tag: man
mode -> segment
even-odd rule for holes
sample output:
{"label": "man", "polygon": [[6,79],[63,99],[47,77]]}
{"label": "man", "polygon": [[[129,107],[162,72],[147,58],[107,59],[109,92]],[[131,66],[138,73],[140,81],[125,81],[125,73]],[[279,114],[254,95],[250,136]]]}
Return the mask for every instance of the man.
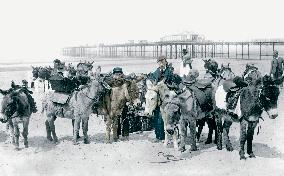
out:
{"label": "man", "polygon": [[177,85],[181,82],[181,78],[177,75],[176,76],[173,72],[174,69],[171,64],[168,64],[168,63],[165,56],[161,55],[163,56],[158,57],[157,62],[159,66],[153,73],[150,78],[154,84],[158,83],[159,82],[164,79],[165,79],[165,83],[169,86],[173,86],[173,84]]}
{"label": "man", "polygon": [[[173,67],[169,64],[168,63],[165,56],[161,55],[163,56],[158,57],[157,62],[159,66],[151,75],[150,78],[154,84],[156,84],[162,80],[165,79],[165,83],[170,87],[168,88],[178,88],[179,83],[181,82],[181,78],[177,75],[173,74]],[[158,106],[154,111],[154,125],[156,137],[155,143],[156,142],[160,141],[158,140],[163,140],[165,139],[164,126],[163,120],[161,114],[160,109]]]}
{"label": "man", "polygon": [[283,73],[283,69],[284,61],[282,57],[279,57],[279,54],[277,50],[274,50],[273,53],[273,58],[271,62],[271,63],[270,75],[275,79],[277,79],[281,77]]}
{"label": "man", "polygon": [[183,65],[185,68],[188,63],[190,69],[192,69],[192,59],[190,55],[186,49],[181,50],[183,51],[182,62],[183,60]]}
{"label": "man", "polygon": [[[117,138],[120,135],[122,135],[122,139],[125,140],[129,140],[129,120],[127,116],[127,112],[128,108],[127,106],[129,99],[129,97],[126,97],[126,102],[118,102],[121,103],[126,103],[124,104],[116,104],[113,106],[111,106],[111,110],[114,111],[114,110],[116,111],[111,113],[117,113],[118,109],[116,108],[121,107],[121,113],[117,118],[111,119],[114,120],[112,125],[116,126],[117,130],[118,131],[113,131],[113,135],[114,134],[117,134]],[[116,87],[120,87],[124,85],[127,81],[121,67],[115,67],[113,70],[112,75],[105,80],[106,83],[112,88],[109,96],[110,100],[120,98],[121,100],[121,93],[116,92],[118,91],[113,91]],[[118,139],[114,138],[115,141]],[[112,129],[115,130],[115,128]],[[115,138],[116,135],[114,135]]]}
{"label": "man", "polygon": [[31,106],[31,109],[33,113],[36,113],[37,112],[37,108],[36,103],[34,99],[31,94],[33,94],[33,92],[28,89],[28,82],[26,80],[22,80],[22,89],[23,91],[26,95]]}

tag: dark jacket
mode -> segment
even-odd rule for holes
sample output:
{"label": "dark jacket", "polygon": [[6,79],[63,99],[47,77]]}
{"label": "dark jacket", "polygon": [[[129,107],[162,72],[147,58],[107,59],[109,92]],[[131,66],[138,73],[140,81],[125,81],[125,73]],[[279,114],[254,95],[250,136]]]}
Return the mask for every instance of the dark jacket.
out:
{"label": "dark jacket", "polygon": [[283,73],[283,69],[284,61],[282,57],[278,57],[278,59],[273,58],[271,62],[271,65],[270,74],[277,75],[278,75],[277,77],[281,76]]}
{"label": "dark jacket", "polygon": [[150,79],[154,82],[156,83],[161,81],[161,80],[165,78],[166,83],[167,82],[171,82],[173,79],[173,73],[172,69],[168,64],[164,70],[162,70],[159,68],[158,68],[151,74]]}
{"label": "dark jacket", "polygon": [[163,72],[160,68],[157,68],[150,76],[150,81],[151,79],[154,83],[158,83],[159,82],[163,79],[165,79],[165,83],[170,87],[168,88],[178,89],[178,86],[182,81],[181,77],[178,75],[173,73],[173,68],[169,65],[168,64]]}

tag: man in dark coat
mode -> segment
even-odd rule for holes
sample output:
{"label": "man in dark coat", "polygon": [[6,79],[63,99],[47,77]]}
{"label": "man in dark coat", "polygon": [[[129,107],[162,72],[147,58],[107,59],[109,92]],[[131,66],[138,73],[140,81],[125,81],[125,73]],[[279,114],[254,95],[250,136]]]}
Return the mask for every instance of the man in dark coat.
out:
{"label": "man in dark coat", "polygon": [[[169,64],[168,63],[165,56],[160,56],[159,58],[158,56],[157,62],[159,66],[151,75],[150,78],[154,84],[156,84],[162,80],[165,79],[165,83],[170,87],[168,88],[178,88],[179,83],[182,81],[180,77],[177,75],[173,73],[173,67]],[[156,137],[156,141],[165,139],[164,126],[163,120],[161,114],[160,109],[158,106],[154,111],[154,125]]]}
{"label": "man in dark coat", "polygon": [[273,76],[274,79],[276,79],[282,76],[283,72],[284,61],[283,58],[278,56],[278,51],[275,50],[273,53],[273,58],[271,62],[271,68],[270,72],[271,76]]}
{"label": "man in dark coat", "polygon": [[165,56],[160,56],[159,58],[158,56],[157,62],[159,66],[156,70],[152,73],[150,78],[154,84],[158,83],[159,82],[163,79],[165,79],[165,83],[170,87],[175,86],[180,84],[182,80],[181,79],[179,76],[173,73],[174,68],[173,68],[171,64],[168,64],[168,63]]}
{"label": "man in dark coat", "polygon": [[[284,61],[282,57],[279,57],[278,51],[276,50],[274,50],[273,53],[273,60],[272,58],[271,64],[270,75],[275,79],[280,79],[278,78],[282,77],[283,71]],[[283,84],[281,84],[280,86],[282,89],[283,85]]]}

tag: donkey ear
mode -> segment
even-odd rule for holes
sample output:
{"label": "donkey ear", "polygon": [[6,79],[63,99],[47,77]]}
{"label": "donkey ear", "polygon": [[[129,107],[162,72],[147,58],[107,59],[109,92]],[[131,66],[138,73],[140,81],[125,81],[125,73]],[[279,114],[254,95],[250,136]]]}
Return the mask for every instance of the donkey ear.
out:
{"label": "donkey ear", "polygon": [[0,89],[0,94],[4,95],[4,96],[8,94],[9,92],[9,90],[4,90]]}

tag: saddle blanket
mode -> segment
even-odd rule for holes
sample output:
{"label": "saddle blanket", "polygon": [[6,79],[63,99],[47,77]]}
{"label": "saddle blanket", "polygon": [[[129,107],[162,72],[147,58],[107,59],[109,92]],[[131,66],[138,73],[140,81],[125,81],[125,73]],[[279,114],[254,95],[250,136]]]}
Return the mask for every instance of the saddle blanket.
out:
{"label": "saddle blanket", "polygon": [[52,93],[52,94],[50,98],[53,103],[63,104],[63,105],[67,103],[68,103],[69,100],[71,96],[71,94],[59,92],[56,92]]}
{"label": "saddle blanket", "polygon": [[[226,101],[227,93],[224,87],[223,86],[222,84],[221,87],[220,85],[216,91],[215,96],[216,107],[219,107],[217,108],[226,110],[227,108],[227,103]],[[237,114],[240,118],[241,116],[240,102],[240,98],[239,96],[237,103],[237,104],[234,110],[233,109],[233,113]]]}

